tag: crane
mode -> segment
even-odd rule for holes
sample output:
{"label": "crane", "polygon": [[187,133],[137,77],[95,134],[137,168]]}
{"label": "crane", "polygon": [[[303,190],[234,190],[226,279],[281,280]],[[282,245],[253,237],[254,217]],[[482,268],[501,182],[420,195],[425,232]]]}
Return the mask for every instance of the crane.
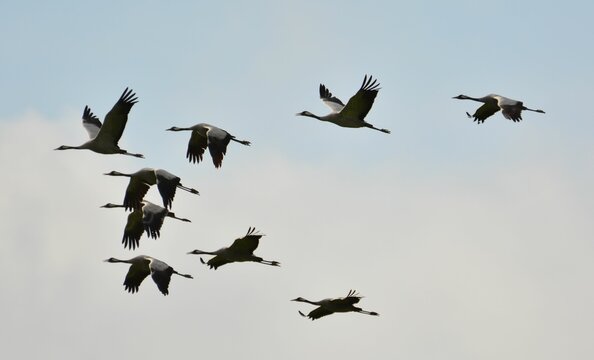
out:
{"label": "crane", "polygon": [[117,102],[105,117],[104,124],[93,114],[88,106],[85,106],[82,118],[84,128],[87,130],[90,140],[78,146],[71,146],[63,145],[53,150],[86,149],[102,154],[122,154],[141,158],[145,157],[141,154],[130,153],[119,147],[118,143],[122,135],[128,119],[128,115],[133,105],[138,101],[135,93],[130,89],[126,88]]}
{"label": "crane", "polygon": [[194,279],[191,275],[180,273],[164,262],[152,257],[144,255],[142,255],[126,260],[122,260],[112,257],[103,261],[111,263],[126,263],[131,265],[129,269],[123,284],[126,290],[130,293],[134,293],[138,292],[140,284],[150,274],[153,280],[156,284],[161,293],[165,296],[169,294],[168,288],[172,274],[175,274],[187,278]]}
{"label": "crane", "polygon": [[186,187],[181,184],[181,179],[175,175],[168,172],[162,169],[143,168],[130,174],[113,171],[103,174],[110,176],[121,176],[130,178],[125,194],[123,204],[126,210],[142,208],[142,201],[151,186],[156,184],[165,208],[171,208],[177,187],[188,192],[199,195],[198,190]]}
{"label": "crane", "polygon": [[191,136],[188,145],[186,156],[191,163],[199,163],[202,159],[207,146],[211,155],[215,168],[221,167],[223,159],[227,149],[228,144],[232,141],[248,146],[252,145],[249,141],[235,139],[237,138],[226,131],[210,124],[201,123],[190,127],[183,128],[174,126],[165,131],[191,131]]}
{"label": "crane", "polygon": [[472,116],[467,111],[466,114],[469,118],[473,118],[478,124],[483,123],[489,117],[501,110],[503,115],[506,119],[518,122],[522,120],[521,113],[524,110],[542,113],[546,113],[542,110],[538,109],[536,110],[525,107],[522,101],[515,100],[494,94],[490,94],[480,98],[476,98],[460,94],[452,99],[471,100],[484,103],[478,108]]}
{"label": "crane", "polygon": [[290,301],[303,302],[318,306],[318,307],[306,315],[300,311],[298,312],[301,316],[310,318],[311,320],[315,320],[333,313],[340,312],[356,312],[369,315],[378,316],[379,314],[375,312],[366,311],[353,305],[358,303],[362,297],[357,294],[355,290],[350,290],[346,297],[338,298],[330,298],[317,301],[312,301],[299,297]]}
{"label": "crane", "polygon": [[264,235],[257,233],[254,227],[250,227],[246,235],[241,238],[236,239],[231,246],[222,248],[211,252],[198,250],[194,250],[187,253],[197,255],[201,254],[216,255],[205,263],[201,257],[200,259],[202,263],[207,265],[212,269],[216,269],[222,265],[234,262],[256,262],[267,265],[276,266],[280,266],[280,262],[264,260],[260,257],[254,255],[253,252],[258,247],[260,238]]}
{"label": "crane", "polygon": [[356,94],[350,98],[345,106],[341,100],[333,96],[331,92],[321,83],[319,87],[319,91],[320,99],[333,111],[329,114],[324,116],[318,116],[308,111],[303,111],[295,115],[311,117],[323,121],[330,122],[342,127],[355,128],[365,127],[380,131],[384,133],[391,133],[386,129],[380,129],[365,121],[364,119],[370,110],[378,93],[380,84],[370,76],[365,75],[362,85]]}
{"label": "crane", "polygon": [[[127,223],[125,227],[122,242],[125,248],[134,249],[139,246],[139,242],[144,230],[150,238],[156,239],[160,237],[160,230],[163,224],[165,217],[169,217],[186,222],[192,222],[188,219],[176,217],[174,213],[156,204],[143,200],[142,202],[143,206],[131,212],[128,216]],[[121,205],[108,203],[100,207],[107,208],[125,208],[125,205]]]}

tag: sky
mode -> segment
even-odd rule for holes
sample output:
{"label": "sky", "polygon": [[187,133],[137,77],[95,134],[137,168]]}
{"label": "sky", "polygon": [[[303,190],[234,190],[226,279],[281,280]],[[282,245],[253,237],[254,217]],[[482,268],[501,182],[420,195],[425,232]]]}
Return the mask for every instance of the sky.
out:
{"label": "sky", "polygon": [[[594,355],[593,215],[594,211],[594,123],[587,107],[594,92],[593,3],[585,1],[412,2],[390,1],[254,1],[248,2],[159,1],[47,2],[21,1],[0,3],[0,33],[2,78],[0,116],[0,213],[1,353],[8,358],[37,359],[169,358],[268,359],[338,358],[343,359],[591,359]],[[143,238],[137,251],[125,250],[120,242],[127,217],[122,209],[102,209],[101,204],[122,202],[127,179],[102,176],[109,171],[133,172],[143,167],[163,168],[181,177],[183,185],[199,189],[200,197],[178,191],[172,211],[193,222],[165,221],[159,240]],[[53,151],[58,145],[79,145],[88,139],[80,121],[85,104],[102,119],[127,86],[135,91],[140,101],[132,108],[120,147],[144,154],[146,159],[79,151]],[[388,135],[368,129],[349,129],[294,114],[306,110],[322,115],[329,111],[317,97],[320,82],[344,102],[357,91],[366,73],[378,79],[382,86],[366,121],[393,132]],[[202,164],[190,164],[184,156],[190,133],[165,132],[171,126],[188,126],[207,121],[253,143],[249,148],[231,143],[221,169],[215,169],[207,153]],[[154,256],[195,279],[173,278],[166,298],[148,277],[135,295],[125,292],[122,284],[128,265],[103,263],[108,257],[129,258],[142,254]],[[279,268],[252,263],[228,264],[214,271],[201,264],[189,250],[215,250],[244,235],[251,225],[265,234],[255,254],[282,264]],[[467,118],[480,104],[451,98],[460,94],[478,97],[495,92],[547,113],[524,112],[522,122],[513,123],[497,113],[479,126]],[[354,313],[332,315],[313,322],[298,315],[313,309],[310,305],[289,301],[299,296],[314,300],[344,296],[353,288],[361,293],[361,308],[381,314],[378,318]],[[151,188],[146,198],[159,203],[158,191]]]}

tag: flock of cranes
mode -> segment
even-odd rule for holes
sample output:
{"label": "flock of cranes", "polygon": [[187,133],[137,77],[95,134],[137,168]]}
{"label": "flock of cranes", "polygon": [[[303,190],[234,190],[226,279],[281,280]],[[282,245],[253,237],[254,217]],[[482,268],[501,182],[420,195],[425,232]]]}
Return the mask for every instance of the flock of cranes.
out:
{"label": "flock of cranes", "polygon": [[[143,168],[133,173],[109,172],[103,175],[129,178],[122,204],[106,203],[103,208],[122,208],[129,212],[122,239],[123,248],[134,250],[139,247],[142,235],[146,232],[147,236],[156,239],[160,237],[160,231],[166,217],[189,223],[189,219],[177,217],[171,210],[177,188],[199,196],[198,190],[183,185],[179,177],[163,169]],[[131,153],[117,146],[128,120],[129,111],[139,100],[131,89],[126,88],[114,106],[106,115],[103,123],[85,106],[81,122],[91,138],[80,146],[60,146],[54,150],[84,149],[103,154],[120,154],[143,158],[142,154]],[[365,127],[388,134],[389,130],[377,127],[365,121],[378,93],[380,84],[370,76],[366,75],[360,88],[349,100],[346,105],[331,93],[325,85],[319,84],[319,96],[323,103],[330,107],[332,113],[320,117],[306,110],[296,114],[330,122],[342,127],[355,128]],[[189,127],[171,127],[166,131],[191,131],[186,156],[190,163],[202,162],[204,153],[208,147],[215,168],[221,167],[228,145],[232,141],[248,146],[251,142],[238,139],[226,131],[212,125],[202,123]],[[149,256],[141,255],[125,260],[110,258],[104,261],[112,263],[125,263],[130,265],[123,284],[126,291],[136,293],[144,279],[150,274],[162,295],[168,295],[171,278],[173,274],[192,279],[191,275],[180,273],[164,262]],[[254,254],[263,235],[251,226],[244,236],[235,240],[230,246],[213,251],[192,250],[186,254],[214,256],[206,262],[200,256],[200,261],[212,269],[234,262],[253,262],[276,267],[281,266],[278,261],[265,260]],[[527,108],[519,101],[492,94],[480,98],[458,95],[454,99],[479,101],[483,103],[472,116],[467,112],[467,116],[480,124],[500,110],[505,118],[516,122],[522,120],[521,114],[523,110],[544,113],[544,111]],[[378,317],[378,312],[367,311],[355,306],[363,298],[351,289],[345,297],[312,301],[299,297],[291,301],[310,303],[318,307],[306,315],[299,310],[299,314],[313,320],[338,312],[355,312]],[[164,206],[160,206],[143,199],[152,185],[156,185]]]}

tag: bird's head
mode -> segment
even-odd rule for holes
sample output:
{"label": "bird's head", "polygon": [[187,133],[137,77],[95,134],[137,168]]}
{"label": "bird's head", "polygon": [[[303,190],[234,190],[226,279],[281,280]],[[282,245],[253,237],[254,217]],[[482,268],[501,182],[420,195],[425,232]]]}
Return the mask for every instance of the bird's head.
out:
{"label": "bird's head", "polygon": [[66,145],[63,145],[59,146],[60,147],[53,149],[56,150],[67,150],[71,148],[72,147],[70,147]]}
{"label": "bird's head", "polygon": [[107,173],[104,173],[104,175],[115,176],[119,175],[120,173],[116,171],[111,171]]}
{"label": "bird's head", "polygon": [[186,253],[189,254],[199,255],[202,254],[207,254],[206,252],[199,250],[193,250],[193,251]]}
{"label": "bird's head", "polygon": [[119,260],[115,258],[111,257],[103,261],[105,262],[114,263],[119,262]]}
{"label": "bird's head", "polygon": [[453,99],[469,99],[468,96],[460,94],[460,95],[453,97]]}
{"label": "bird's head", "polygon": [[290,301],[302,302],[306,302],[306,300],[304,298],[300,297],[293,299]]}
{"label": "bird's head", "polygon": [[181,131],[182,129],[178,127],[174,126],[165,130],[168,131]]}
{"label": "bird's head", "polygon": [[111,203],[108,203],[99,207],[104,208],[115,208],[124,207],[121,205],[119,205]]}
{"label": "bird's head", "polygon": [[316,117],[314,114],[308,111],[303,111],[295,114],[297,115],[295,116],[301,116]]}

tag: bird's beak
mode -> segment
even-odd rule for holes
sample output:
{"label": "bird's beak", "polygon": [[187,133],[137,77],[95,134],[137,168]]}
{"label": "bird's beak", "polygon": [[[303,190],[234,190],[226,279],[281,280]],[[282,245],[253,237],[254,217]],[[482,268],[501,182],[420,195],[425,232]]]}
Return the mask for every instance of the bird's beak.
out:
{"label": "bird's beak", "polygon": [[289,301],[296,301],[299,299],[297,298],[293,299]]}
{"label": "bird's beak", "polygon": [[192,252],[187,252],[187,254],[194,254],[194,251],[190,251]]}

